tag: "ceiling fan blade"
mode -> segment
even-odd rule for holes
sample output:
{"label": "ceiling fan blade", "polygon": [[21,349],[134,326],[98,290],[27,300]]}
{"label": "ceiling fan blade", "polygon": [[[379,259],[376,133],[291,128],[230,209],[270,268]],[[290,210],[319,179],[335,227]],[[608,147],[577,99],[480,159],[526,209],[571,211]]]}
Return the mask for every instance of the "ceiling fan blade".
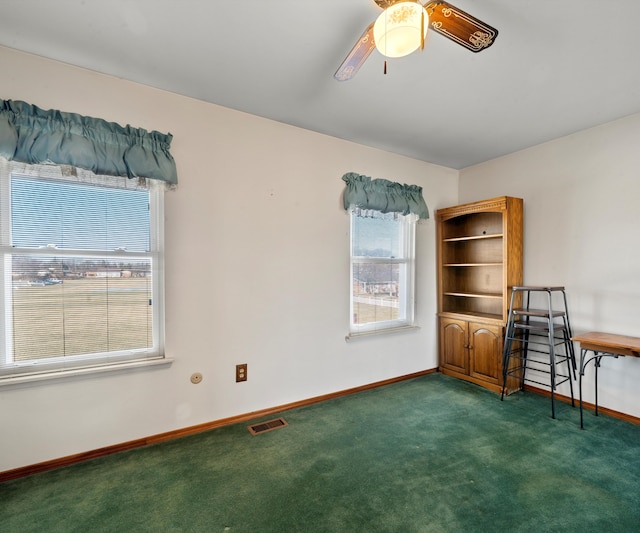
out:
{"label": "ceiling fan blade", "polygon": [[476,18],[448,3],[443,1],[433,1],[423,5],[429,14],[429,24],[430,28],[473,52],[479,52],[491,46],[494,42],[498,34],[497,30]]}
{"label": "ceiling fan blade", "polygon": [[357,72],[375,47],[373,32],[373,21],[366,29],[347,56],[334,75],[334,78],[339,81],[346,81],[352,78]]}

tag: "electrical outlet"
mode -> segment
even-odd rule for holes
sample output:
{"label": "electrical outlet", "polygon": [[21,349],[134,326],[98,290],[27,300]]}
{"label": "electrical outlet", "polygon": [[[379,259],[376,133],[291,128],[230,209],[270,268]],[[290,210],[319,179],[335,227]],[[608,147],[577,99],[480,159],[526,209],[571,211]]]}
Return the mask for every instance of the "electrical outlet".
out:
{"label": "electrical outlet", "polygon": [[236,365],[236,382],[240,382],[247,381],[247,364],[240,364]]}

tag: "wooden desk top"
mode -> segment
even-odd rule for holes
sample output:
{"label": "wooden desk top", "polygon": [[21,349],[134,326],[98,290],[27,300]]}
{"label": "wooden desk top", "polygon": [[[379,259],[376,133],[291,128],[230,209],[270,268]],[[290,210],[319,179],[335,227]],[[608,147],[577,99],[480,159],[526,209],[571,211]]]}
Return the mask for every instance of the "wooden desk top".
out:
{"label": "wooden desk top", "polygon": [[621,335],[598,332],[590,332],[572,337],[572,341],[579,342],[582,349],[592,350],[600,352],[604,352],[628,356],[640,357],[640,337],[625,336]]}

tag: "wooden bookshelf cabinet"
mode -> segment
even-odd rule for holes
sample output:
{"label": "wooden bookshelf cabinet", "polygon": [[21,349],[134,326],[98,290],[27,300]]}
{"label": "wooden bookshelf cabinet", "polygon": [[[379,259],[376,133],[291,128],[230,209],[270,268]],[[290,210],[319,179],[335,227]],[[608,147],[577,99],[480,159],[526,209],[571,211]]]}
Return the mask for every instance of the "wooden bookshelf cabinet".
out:
{"label": "wooden bookshelf cabinet", "polygon": [[[444,373],[482,385],[496,392],[501,392],[502,358],[504,334],[511,294],[511,287],[522,285],[523,243],[523,200],[506,196],[437,210],[436,214],[437,230],[439,344],[440,356],[440,370]],[[519,388],[517,383],[508,383],[507,392]]]}

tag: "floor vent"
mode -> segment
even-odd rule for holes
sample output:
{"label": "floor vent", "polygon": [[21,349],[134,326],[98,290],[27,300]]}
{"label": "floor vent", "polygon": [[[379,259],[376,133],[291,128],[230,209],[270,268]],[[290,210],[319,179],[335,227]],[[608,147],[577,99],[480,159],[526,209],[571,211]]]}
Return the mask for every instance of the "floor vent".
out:
{"label": "floor vent", "polygon": [[279,418],[272,420],[248,426],[249,431],[253,435],[264,433],[272,430],[287,426],[287,422],[282,418]]}

